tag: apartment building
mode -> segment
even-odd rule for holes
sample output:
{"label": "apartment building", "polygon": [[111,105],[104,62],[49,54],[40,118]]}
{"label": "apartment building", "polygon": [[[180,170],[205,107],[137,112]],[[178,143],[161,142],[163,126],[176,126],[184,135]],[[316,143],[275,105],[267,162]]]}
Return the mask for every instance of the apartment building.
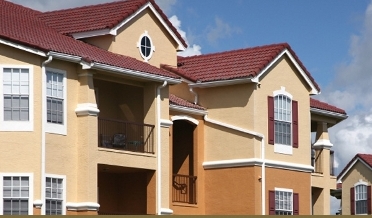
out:
{"label": "apartment building", "polygon": [[[336,189],[336,179],[332,174],[332,144],[329,140],[328,128],[347,118],[346,111],[310,97],[320,94],[320,88],[288,44],[283,43],[186,58],[177,57],[177,52],[185,50],[187,44],[153,0],[129,0],[42,13],[4,0],[0,0],[0,90],[2,96],[0,100],[0,214],[60,214],[64,215],[131,214],[329,214],[330,190]],[[316,132],[316,142],[311,144],[311,132]]]}

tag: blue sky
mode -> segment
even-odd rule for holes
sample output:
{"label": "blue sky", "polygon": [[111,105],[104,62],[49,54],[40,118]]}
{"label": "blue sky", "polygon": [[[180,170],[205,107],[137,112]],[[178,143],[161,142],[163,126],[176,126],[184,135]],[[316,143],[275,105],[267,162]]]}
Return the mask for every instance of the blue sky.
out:
{"label": "blue sky", "polygon": [[[283,42],[289,43],[306,67],[310,71],[322,90],[322,94],[316,98],[345,109],[349,115],[348,119],[330,129],[331,142],[333,143],[336,156],[336,173],[339,173],[349,160],[357,153],[372,153],[372,79],[372,0],[237,0],[155,0],[178,29],[190,46],[184,55],[204,54],[254,46]],[[43,11],[52,10],[113,1],[114,0],[66,0],[62,1],[46,0],[12,0],[10,1]],[[338,201],[332,200],[332,212],[334,213],[338,206]]]}

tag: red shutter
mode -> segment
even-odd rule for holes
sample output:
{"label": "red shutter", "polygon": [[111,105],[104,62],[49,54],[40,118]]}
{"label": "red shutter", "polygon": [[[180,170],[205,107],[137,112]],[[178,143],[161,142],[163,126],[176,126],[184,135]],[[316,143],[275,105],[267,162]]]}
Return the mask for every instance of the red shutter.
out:
{"label": "red shutter", "polygon": [[350,190],[350,209],[351,215],[355,215],[355,202],[354,198],[355,198],[354,188],[353,186]]}
{"label": "red shutter", "polygon": [[299,194],[297,193],[293,193],[293,215],[299,215]]}
{"label": "red shutter", "polygon": [[270,96],[268,96],[268,143],[274,145],[274,98]]}
{"label": "red shutter", "polygon": [[298,148],[299,146],[298,126],[298,102],[296,101],[292,101],[292,131],[293,135],[292,138],[293,142],[293,146],[294,148]]}
{"label": "red shutter", "polygon": [[277,214],[275,212],[275,191],[269,191],[269,215],[273,215]]}
{"label": "red shutter", "polygon": [[372,214],[371,201],[371,186],[367,186],[367,208],[368,214]]}

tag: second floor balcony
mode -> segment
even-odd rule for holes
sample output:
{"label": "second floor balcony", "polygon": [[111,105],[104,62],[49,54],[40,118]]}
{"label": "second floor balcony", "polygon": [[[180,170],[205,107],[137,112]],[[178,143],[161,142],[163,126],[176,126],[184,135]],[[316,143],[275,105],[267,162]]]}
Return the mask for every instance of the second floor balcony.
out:
{"label": "second floor balcony", "polygon": [[[325,166],[323,166],[325,162],[325,161],[322,155],[323,150],[312,149],[312,154],[311,161],[313,168],[314,166],[314,171],[312,172],[319,174],[324,174],[324,170],[325,171],[323,167],[327,167]],[[334,167],[334,151],[332,150],[330,150],[329,163],[329,171],[331,176],[335,176]]]}
{"label": "second floor balcony", "polygon": [[124,121],[99,117],[98,120],[98,145],[99,147],[112,149],[130,151],[134,152],[149,153],[154,154],[154,125]]}

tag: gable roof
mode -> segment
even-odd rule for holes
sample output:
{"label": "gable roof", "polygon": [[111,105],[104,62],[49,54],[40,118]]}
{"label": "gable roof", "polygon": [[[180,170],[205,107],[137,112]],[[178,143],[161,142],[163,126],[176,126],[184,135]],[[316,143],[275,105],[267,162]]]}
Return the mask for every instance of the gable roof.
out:
{"label": "gable roof", "polygon": [[310,98],[310,104],[311,108],[314,108],[331,112],[333,112],[341,114],[346,115],[346,114],[345,110],[342,109],[337,107],[324,102],[322,102],[316,99]]}
{"label": "gable roof", "polygon": [[188,46],[177,30],[168,19],[161,9],[157,5],[154,0],[122,0],[113,2],[74,8],[54,11],[47,12],[39,14],[38,17],[51,27],[55,29],[60,33],[67,35],[72,35],[79,33],[103,30],[109,30],[109,32],[120,27],[123,23],[123,21],[128,20],[140,10],[150,7],[159,17],[169,28],[171,35],[173,34],[184,47]]}
{"label": "gable roof", "polygon": [[370,169],[372,170],[372,154],[363,154],[359,153],[355,155],[350,161],[343,169],[339,174],[337,177],[337,180],[339,181],[341,180],[342,182],[343,177],[348,173],[355,164],[359,161],[365,165]]}
{"label": "gable roof", "polygon": [[39,50],[38,54],[45,56],[48,54],[54,54],[57,56],[62,56],[68,59],[76,59],[78,62],[83,61],[94,67],[101,69],[108,69],[133,76],[137,76],[155,79],[156,80],[164,80],[169,79],[174,82],[179,83],[179,76],[153,66],[149,64],[131,57],[126,56],[113,53],[61,34],[45,24],[43,21],[38,18],[39,12],[4,0],[0,0],[0,43],[6,44],[18,48],[23,46],[30,50]]}
{"label": "gable roof", "polygon": [[311,75],[299,59],[295,53],[287,43],[282,43],[278,44],[275,44],[236,50],[210,54],[187,57],[178,57],[178,68],[164,65],[162,67],[187,79],[195,83],[202,83],[240,79],[245,79],[258,77],[279,57],[285,53],[293,58],[293,60],[298,67],[304,74],[305,79],[314,90],[316,92],[320,93],[320,88]]}

